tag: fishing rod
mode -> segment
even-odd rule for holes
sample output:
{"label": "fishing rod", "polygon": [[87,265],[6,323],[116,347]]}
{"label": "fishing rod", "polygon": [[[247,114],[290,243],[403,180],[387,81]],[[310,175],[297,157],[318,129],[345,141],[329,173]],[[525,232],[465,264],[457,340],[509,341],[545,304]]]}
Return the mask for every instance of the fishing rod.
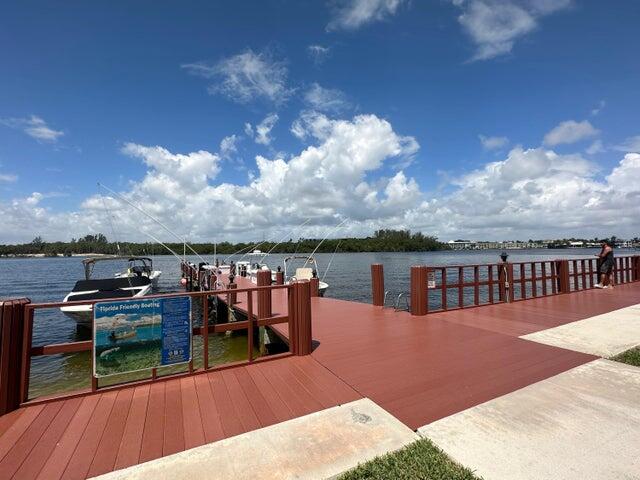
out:
{"label": "fishing rod", "polygon": [[334,258],[341,243],[342,239],[340,240],[339,240],[337,245],[328,264],[324,274],[321,279],[323,282],[329,270]]}
{"label": "fishing rod", "polygon": [[348,218],[344,220],[328,233],[327,234],[316,247],[313,251],[307,258],[302,268],[306,267],[307,264],[322,244],[329,236],[340,228],[348,221]]}
{"label": "fishing rod", "polygon": [[130,201],[120,194],[112,190],[99,182],[98,181],[98,186],[103,188],[131,206],[143,214],[157,223],[169,233],[179,239],[182,244],[183,242],[185,249],[185,257],[186,255],[186,248],[188,248],[203,262],[207,263],[205,259],[199,254],[188,244],[186,242],[185,238],[181,237],[170,229],[158,219]]}
{"label": "fishing rod", "polygon": [[296,230],[302,227],[311,221],[311,218],[309,218],[301,224],[295,227],[290,231],[285,234],[270,250],[261,257],[260,262],[261,263],[267,255],[271,254],[276,247],[283,242],[286,238],[291,236]]}
{"label": "fishing rod", "polygon": [[155,241],[165,248],[172,254],[177,258],[182,261],[183,259],[178,254],[165,244],[157,238],[151,234],[143,230],[139,231],[148,236]]}

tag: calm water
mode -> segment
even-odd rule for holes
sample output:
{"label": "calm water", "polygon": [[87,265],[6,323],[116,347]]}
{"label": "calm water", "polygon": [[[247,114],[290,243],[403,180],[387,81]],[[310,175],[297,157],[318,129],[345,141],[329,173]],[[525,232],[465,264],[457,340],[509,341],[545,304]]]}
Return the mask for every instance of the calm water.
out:
{"label": "calm water", "polygon": [[[393,292],[407,292],[409,285],[409,267],[414,264],[449,265],[494,263],[498,261],[499,251],[478,251],[409,253],[345,253],[316,255],[320,275],[329,285],[326,296],[348,300],[370,302],[370,264],[383,263],[385,270],[385,288]],[[62,258],[0,259],[0,299],[27,297],[34,302],[60,302],[72,288],[76,280],[83,279],[84,273],[80,257]],[[33,358],[30,396],[36,396],[62,389],[71,389],[89,386],[89,352],[61,355]],[[34,322],[33,345],[60,343],[89,339],[90,335],[87,331],[77,330],[75,322],[65,316],[56,308],[37,311]],[[246,336],[220,334],[210,341],[211,364],[246,359]],[[509,251],[509,260],[514,262],[568,258],[591,257],[599,251],[595,249],[547,250],[546,249]],[[154,268],[162,271],[159,284],[161,292],[179,291],[180,270],[177,258],[170,256],[155,256]],[[124,262],[120,265],[114,262],[98,263],[92,278],[110,277],[124,267]],[[271,267],[282,266],[285,255],[272,255],[266,260]],[[194,341],[194,355],[196,367],[200,360],[196,354],[201,348],[198,336]],[[331,266],[325,277],[326,268],[331,261]],[[191,261],[198,263],[197,257],[191,257]],[[166,367],[171,371],[175,371],[177,367]],[[619,255],[626,253],[620,250]]]}

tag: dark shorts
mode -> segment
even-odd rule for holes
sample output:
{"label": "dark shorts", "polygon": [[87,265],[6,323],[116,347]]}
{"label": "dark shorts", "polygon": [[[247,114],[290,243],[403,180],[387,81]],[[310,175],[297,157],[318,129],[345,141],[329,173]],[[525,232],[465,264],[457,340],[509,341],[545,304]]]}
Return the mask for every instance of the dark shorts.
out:
{"label": "dark shorts", "polygon": [[600,273],[603,274],[610,274],[613,268],[613,263],[608,262],[604,262],[600,267]]}

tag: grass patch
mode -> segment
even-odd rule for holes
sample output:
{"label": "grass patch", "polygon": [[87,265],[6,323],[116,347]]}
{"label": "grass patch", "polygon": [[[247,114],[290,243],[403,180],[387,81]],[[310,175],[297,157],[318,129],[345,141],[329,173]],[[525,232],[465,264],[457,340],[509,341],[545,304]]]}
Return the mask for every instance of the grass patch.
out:
{"label": "grass patch", "polygon": [[479,477],[475,476],[472,471],[456,463],[428,439],[421,439],[398,451],[374,459],[355,468],[339,476],[337,480],[362,480],[367,479],[372,480],[376,479],[433,480],[479,480]]}
{"label": "grass patch", "polygon": [[631,365],[640,367],[640,347],[636,347],[621,353],[611,358],[612,360],[624,363]]}

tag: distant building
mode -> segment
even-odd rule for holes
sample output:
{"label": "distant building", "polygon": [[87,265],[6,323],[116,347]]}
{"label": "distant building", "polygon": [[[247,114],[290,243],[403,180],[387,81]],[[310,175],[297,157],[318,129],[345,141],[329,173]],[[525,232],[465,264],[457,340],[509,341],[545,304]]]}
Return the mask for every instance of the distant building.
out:
{"label": "distant building", "polygon": [[460,250],[471,249],[473,244],[470,240],[450,240],[448,243],[449,247],[453,249],[454,250]]}

